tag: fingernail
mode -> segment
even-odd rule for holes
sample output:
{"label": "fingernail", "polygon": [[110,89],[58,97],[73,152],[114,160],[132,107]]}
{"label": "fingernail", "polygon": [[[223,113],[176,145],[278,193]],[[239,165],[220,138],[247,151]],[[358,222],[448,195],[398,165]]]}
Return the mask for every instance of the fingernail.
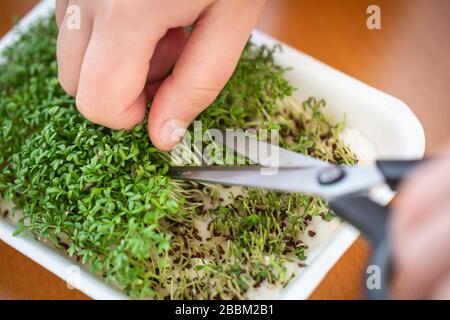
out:
{"label": "fingernail", "polygon": [[176,119],[172,119],[165,122],[162,127],[160,134],[160,138],[162,143],[172,148],[179,143],[185,134],[187,125],[184,121],[181,121]]}

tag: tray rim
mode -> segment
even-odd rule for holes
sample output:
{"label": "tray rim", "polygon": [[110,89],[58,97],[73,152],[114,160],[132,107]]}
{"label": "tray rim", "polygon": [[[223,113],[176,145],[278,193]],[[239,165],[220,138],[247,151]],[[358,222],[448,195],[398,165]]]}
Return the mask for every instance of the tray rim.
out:
{"label": "tray rim", "polygon": [[[280,292],[279,299],[307,299],[332,267],[354,242],[359,237],[359,232],[350,225],[343,223],[328,242],[320,251],[309,266],[293,280],[289,286]],[[64,280],[68,278],[67,270],[76,263],[70,258],[59,251],[51,248],[27,235],[12,237],[16,226],[4,219],[0,219],[0,239],[40,265]],[[425,137],[422,126],[407,105],[398,99],[386,94],[315,59],[282,42],[275,39],[255,29],[253,35],[259,41],[270,44],[280,43],[285,51],[300,55],[303,59],[307,59],[319,67],[324,68],[343,78],[378,94],[383,94],[399,115],[408,117],[415,136],[411,139],[416,143],[411,146],[411,152],[419,156],[423,156],[425,148]],[[80,269],[81,279],[76,288],[94,299],[101,299],[112,300],[129,298],[119,290],[106,284],[100,277],[90,272],[84,267]],[[38,18],[44,16],[54,7],[54,0],[42,0],[20,21],[18,25],[6,34],[0,41],[0,51],[17,40],[18,36],[17,30],[24,30]],[[382,194],[377,197],[380,202],[387,202],[390,198],[389,194]]]}

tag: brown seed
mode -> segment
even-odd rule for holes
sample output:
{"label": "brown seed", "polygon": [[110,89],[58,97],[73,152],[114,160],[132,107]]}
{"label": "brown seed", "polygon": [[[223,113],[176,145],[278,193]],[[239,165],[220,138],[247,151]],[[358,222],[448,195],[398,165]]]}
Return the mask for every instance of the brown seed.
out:
{"label": "brown seed", "polygon": [[204,259],[205,257],[204,253],[202,252],[197,252],[195,255],[196,258]]}
{"label": "brown seed", "polygon": [[308,234],[310,237],[315,237],[316,234],[317,233],[311,230],[310,231],[309,229]]}
{"label": "brown seed", "polygon": [[67,251],[69,249],[69,245],[63,242],[59,242],[58,244],[65,250]]}

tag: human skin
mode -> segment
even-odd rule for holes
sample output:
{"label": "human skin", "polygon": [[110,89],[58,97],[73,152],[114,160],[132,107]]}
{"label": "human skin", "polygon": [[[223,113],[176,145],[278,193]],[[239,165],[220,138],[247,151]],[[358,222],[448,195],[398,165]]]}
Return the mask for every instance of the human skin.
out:
{"label": "human skin", "polygon": [[393,254],[396,278],[393,286],[396,297],[404,299],[450,299],[450,147],[421,167],[410,176],[400,189],[399,196],[395,202],[391,228],[393,243]]}
{"label": "human skin", "polygon": [[[56,17],[59,28],[57,51],[60,83],[67,93],[75,97],[78,110],[90,121],[114,129],[130,129],[143,121],[146,111],[146,102],[153,97],[152,107],[149,113],[148,130],[152,143],[161,150],[166,151],[172,149],[184,134],[185,130],[198,114],[213,102],[231,76],[238,62],[243,49],[263,9],[266,0],[132,0],[128,1],[106,0],[57,0]],[[70,28],[70,16],[66,14],[68,6],[78,6],[81,17],[80,29]],[[190,34],[184,29],[188,26],[194,26]]]}

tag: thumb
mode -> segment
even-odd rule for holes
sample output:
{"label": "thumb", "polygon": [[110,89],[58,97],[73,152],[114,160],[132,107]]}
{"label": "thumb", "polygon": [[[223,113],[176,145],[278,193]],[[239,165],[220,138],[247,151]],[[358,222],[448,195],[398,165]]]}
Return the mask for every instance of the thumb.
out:
{"label": "thumb", "polygon": [[[247,2],[225,0],[216,2],[196,23],[193,31],[186,45],[171,74],[164,81],[156,93],[149,115],[149,135],[154,145],[161,150],[166,151],[171,149],[177,144],[184,134],[186,129],[199,113],[212,103],[231,76],[238,62],[243,49],[262,9],[263,5],[258,6],[258,11],[254,7],[254,2]],[[252,3],[251,8],[242,8],[243,3]]]}

